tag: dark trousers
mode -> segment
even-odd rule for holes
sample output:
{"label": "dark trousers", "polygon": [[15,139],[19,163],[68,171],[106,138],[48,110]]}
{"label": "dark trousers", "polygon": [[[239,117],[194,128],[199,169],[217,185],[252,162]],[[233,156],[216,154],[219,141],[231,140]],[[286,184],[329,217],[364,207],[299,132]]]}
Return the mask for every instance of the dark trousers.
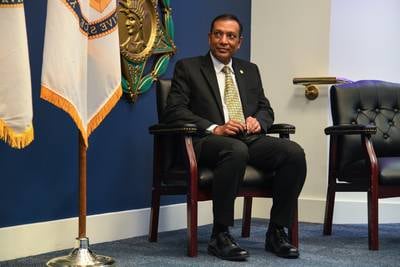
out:
{"label": "dark trousers", "polygon": [[270,221],[277,224],[288,228],[291,224],[295,205],[304,183],[306,174],[306,164],[304,151],[298,144],[290,140],[263,135],[254,135],[240,138],[209,135],[200,139],[195,146],[196,154],[199,166],[204,166],[213,169],[214,173],[214,178],[212,186],[214,223],[217,223],[232,227],[234,218],[234,202],[244,174],[247,163],[248,164],[267,172],[274,170],[276,174],[273,181],[273,205],[270,214]]}

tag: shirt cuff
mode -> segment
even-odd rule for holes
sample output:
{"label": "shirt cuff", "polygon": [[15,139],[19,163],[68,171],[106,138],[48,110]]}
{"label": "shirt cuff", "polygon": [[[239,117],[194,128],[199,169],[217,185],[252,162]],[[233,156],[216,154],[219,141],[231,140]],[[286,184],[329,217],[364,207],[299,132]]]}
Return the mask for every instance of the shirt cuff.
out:
{"label": "shirt cuff", "polygon": [[208,133],[212,134],[214,130],[218,125],[217,124],[213,124],[207,128],[206,131]]}

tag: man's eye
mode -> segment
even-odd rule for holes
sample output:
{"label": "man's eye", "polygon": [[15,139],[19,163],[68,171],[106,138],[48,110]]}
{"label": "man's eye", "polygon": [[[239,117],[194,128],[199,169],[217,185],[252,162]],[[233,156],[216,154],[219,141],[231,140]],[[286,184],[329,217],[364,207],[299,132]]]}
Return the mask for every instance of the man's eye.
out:
{"label": "man's eye", "polygon": [[236,39],[237,36],[235,34],[229,33],[228,32],[227,37],[232,40]]}
{"label": "man's eye", "polygon": [[224,33],[218,31],[214,32],[214,36],[218,38],[220,38],[224,35],[222,34]]}
{"label": "man's eye", "polygon": [[214,37],[218,39],[224,38],[222,37],[225,35],[226,35],[226,39],[227,38],[230,40],[235,40],[237,37],[237,35],[233,33],[225,33],[220,31],[216,31],[214,32],[213,33]]}

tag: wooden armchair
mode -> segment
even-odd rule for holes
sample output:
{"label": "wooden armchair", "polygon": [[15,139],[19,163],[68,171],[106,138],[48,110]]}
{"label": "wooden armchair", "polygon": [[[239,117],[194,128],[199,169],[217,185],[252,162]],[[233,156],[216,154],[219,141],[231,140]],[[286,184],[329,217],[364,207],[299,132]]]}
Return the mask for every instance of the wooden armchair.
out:
{"label": "wooden armchair", "polygon": [[[211,200],[211,183],[214,175],[211,169],[203,168],[198,168],[192,142],[192,136],[198,133],[197,126],[192,124],[176,125],[158,124],[150,127],[149,132],[154,135],[154,166],[152,196],[150,225],[149,232],[149,241],[153,242],[157,241],[160,200],[160,195],[176,195],[181,194],[187,196],[188,247],[188,255],[192,257],[197,256],[197,209],[198,201]],[[252,197],[272,197],[272,193],[270,183],[274,173],[264,173],[257,169],[251,166],[247,166],[242,187],[238,195],[244,197],[244,203],[242,227],[242,237],[248,237],[250,233]],[[158,116],[160,118],[166,105],[166,101],[171,85],[171,80],[161,80],[157,82],[157,100]],[[295,127],[287,124],[275,124],[268,132],[272,134],[278,134],[282,138],[289,138],[289,134],[295,133]],[[296,207],[292,226],[289,232],[289,236],[293,245],[298,246],[298,226],[297,207]]]}
{"label": "wooden armchair", "polygon": [[400,197],[400,84],[378,81],[369,81],[365,80],[347,84],[331,86],[331,103],[333,126],[326,128],[325,133],[330,136],[329,171],[327,196],[323,234],[331,236],[334,204],[336,192],[367,192],[368,198],[368,222],[369,250],[379,250],[378,229],[378,198]]}

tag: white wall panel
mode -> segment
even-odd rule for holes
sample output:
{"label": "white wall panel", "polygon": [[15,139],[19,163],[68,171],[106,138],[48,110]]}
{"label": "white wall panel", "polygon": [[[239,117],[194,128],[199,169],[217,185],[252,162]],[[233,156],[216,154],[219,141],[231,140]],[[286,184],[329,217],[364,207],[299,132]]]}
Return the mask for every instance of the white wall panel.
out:
{"label": "white wall panel", "polygon": [[395,82],[400,82],[400,0],[332,0],[331,24],[330,33],[330,71],[335,74],[347,77],[353,80],[366,79],[377,79]]}
{"label": "white wall panel", "polygon": [[[320,96],[314,101],[307,100],[304,96],[304,87],[292,85],[293,77],[310,76],[325,76],[329,74],[329,34],[330,12],[330,1],[312,0],[295,1],[291,0],[252,0],[252,9],[251,57],[253,62],[257,63],[260,69],[266,94],[270,100],[275,112],[277,122],[287,122],[296,125],[296,133],[293,139],[302,145],[306,153],[308,168],[308,174],[301,198],[306,199],[313,199],[320,203],[325,197],[326,188],[327,152],[327,142],[323,130],[328,123],[328,116],[327,107],[328,101],[326,88],[322,88]],[[319,213],[314,216],[321,219],[323,215]]]}
{"label": "white wall panel", "polygon": [[[367,79],[377,79],[400,82],[400,0],[283,0],[279,1],[269,0],[252,0],[251,60],[260,66],[266,96],[270,99],[276,114],[276,122],[289,122],[296,126],[296,134],[293,139],[302,145],[306,151],[308,167],[307,180],[300,198],[300,219],[304,221],[322,222],[327,181],[327,164],[328,142],[322,130],[330,123],[329,116],[328,87],[320,87],[320,96],[314,101],[305,100],[303,87],[292,85],[292,78],[306,76],[336,76],[348,78],[352,80]],[[366,193],[337,194],[337,199],[340,204],[335,209],[334,222],[366,222],[366,216],[352,216],[352,211],[357,210],[366,200]],[[390,207],[380,210],[380,220],[386,222],[400,221],[400,215],[393,217],[393,211]],[[400,203],[397,198],[379,201],[397,209]],[[262,215],[265,205],[256,207]]]}

